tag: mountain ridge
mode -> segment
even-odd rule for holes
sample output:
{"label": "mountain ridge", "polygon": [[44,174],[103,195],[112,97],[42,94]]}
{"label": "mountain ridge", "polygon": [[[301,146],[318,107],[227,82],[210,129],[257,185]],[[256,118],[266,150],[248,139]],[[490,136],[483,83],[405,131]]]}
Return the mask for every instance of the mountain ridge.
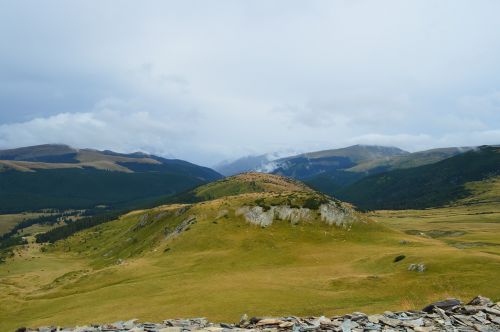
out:
{"label": "mountain ridge", "polygon": [[341,197],[364,209],[392,209],[425,208],[449,204],[456,200],[463,199],[470,195],[470,191],[467,186],[468,183],[490,179],[500,176],[500,148],[493,146],[482,146],[476,149],[471,149],[465,152],[437,162],[416,167],[399,169],[372,175],[361,179],[351,185],[335,191]]}
{"label": "mountain ridge", "polygon": [[75,149],[65,145],[41,145],[0,151],[0,212],[19,212],[50,208],[60,209],[91,208],[98,205],[124,206],[148,199],[152,201],[222,178],[220,174],[209,168],[196,165],[182,160],[165,158],[141,153],[125,154],[108,151],[100,151],[92,149]]}

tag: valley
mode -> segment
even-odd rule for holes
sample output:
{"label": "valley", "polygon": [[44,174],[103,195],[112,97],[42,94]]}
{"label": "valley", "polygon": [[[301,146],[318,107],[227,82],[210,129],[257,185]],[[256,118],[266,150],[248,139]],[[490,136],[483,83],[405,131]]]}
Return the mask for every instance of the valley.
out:
{"label": "valley", "polygon": [[[472,194],[450,206],[421,210],[375,211],[365,214],[352,210],[348,204],[333,200],[331,204],[352,217],[342,226],[329,225],[321,215],[321,204],[327,204],[324,196],[293,180],[265,174],[244,174],[200,187],[187,196],[193,203],[176,203],[131,212],[115,220],[79,232],[53,244],[37,244],[31,236],[28,245],[15,248],[13,257],[0,267],[0,326],[2,330],[12,330],[20,326],[71,325],[139,318],[143,321],[158,321],[166,318],[204,316],[212,320],[236,322],[244,312],[250,316],[329,315],[359,311],[371,313],[393,310],[419,309],[426,304],[449,297],[468,298],[481,294],[498,301],[500,294],[497,278],[500,271],[500,210],[497,178],[468,184]],[[264,227],[256,224],[248,209],[254,209],[258,216],[284,205],[297,210],[310,206],[310,219],[293,222],[290,215],[272,218],[272,223]],[[424,264],[425,272],[408,271],[410,264]]]}
{"label": "valley", "polygon": [[26,0],[0,2],[0,202],[0,332],[500,332],[500,33],[500,1],[344,1],[249,1]]}

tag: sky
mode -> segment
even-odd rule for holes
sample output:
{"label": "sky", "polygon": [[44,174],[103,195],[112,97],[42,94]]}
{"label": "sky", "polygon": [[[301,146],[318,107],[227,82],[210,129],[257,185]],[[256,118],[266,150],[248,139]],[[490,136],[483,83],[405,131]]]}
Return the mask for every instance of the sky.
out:
{"label": "sky", "polygon": [[79,148],[109,149],[120,152],[143,151],[209,166],[242,156],[273,152],[287,154],[362,144],[390,145],[413,151],[437,147],[500,144],[500,1],[422,0],[407,1],[333,0],[320,1],[268,0],[159,1],[97,0],[51,1],[0,0],[0,149],[48,143],[63,143]]}

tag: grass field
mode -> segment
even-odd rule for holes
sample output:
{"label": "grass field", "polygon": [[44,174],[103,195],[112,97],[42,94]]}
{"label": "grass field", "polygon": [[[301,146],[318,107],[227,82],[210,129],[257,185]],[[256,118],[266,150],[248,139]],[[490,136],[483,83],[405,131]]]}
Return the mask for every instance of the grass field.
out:
{"label": "grass field", "polygon": [[[374,221],[360,222],[348,230],[329,226],[317,220],[293,226],[284,221],[277,221],[265,229],[250,225],[231,211],[266,194],[251,194],[197,204],[187,212],[177,213],[182,205],[166,206],[146,211],[139,211],[81,233],[42,252],[36,243],[16,251],[16,257],[0,267],[0,330],[7,331],[23,325],[35,326],[51,324],[70,325],[138,318],[142,320],[158,320],[175,317],[205,316],[213,320],[237,321],[244,312],[250,315],[327,315],[357,311],[370,313],[388,310],[418,309],[432,301],[452,296],[467,299],[479,294],[500,300],[500,236],[500,208],[493,194],[476,183],[478,196],[475,201],[462,202],[454,207],[416,211],[379,211],[370,215]],[[166,239],[165,234],[191,215],[197,216],[197,222],[178,237]],[[424,263],[428,269],[422,273],[407,270],[410,263]],[[405,255],[403,260],[394,263],[394,257]]]}
{"label": "grass field", "polygon": [[0,214],[0,235],[2,235],[10,231],[15,225],[24,220],[41,216],[42,215],[44,215],[40,213],[21,213],[17,214]]}

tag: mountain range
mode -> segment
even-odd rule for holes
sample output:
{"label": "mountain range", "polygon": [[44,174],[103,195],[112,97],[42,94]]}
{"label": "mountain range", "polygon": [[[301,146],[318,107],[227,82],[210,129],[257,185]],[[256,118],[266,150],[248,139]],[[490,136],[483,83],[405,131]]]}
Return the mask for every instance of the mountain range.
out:
{"label": "mountain range", "polygon": [[235,320],[245,311],[252,315],[289,314],[309,315],[318,312],[329,314],[358,310],[369,312],[399,309],[404,301],[405,308],[416,309],[459,289],[459,296],[468,297],[481,293],[497,298],[500,293],[493,285],[498,277],[500,196],[500,148],[496,146],[439,149],[413,153],[390,147],[358,146],[303,154],[253,165],[277,174],[250,172],[224,177],[215,171],[186,162],[140,153],[125,154],[57,145],[45,145],[0,151],[0,294],[0,330],[12,330],[19,325],[71,325],[136,317],[149,321],[171,316],[202,315],[214,320]]}
{"label": "mountain range", "polygon": [[147,201],[153,201],[223,177],[211,169],[176,159],[169,159],[142,153],[123,154],[110,151],[101,151],[90,149],[77,149],[64,145],[41,145],[0,151],[0,212],[4,213],[36,210],[49,208],[58,209],[67,209],[90,208],[100,205],[125,206]]}
{"label": "mountain range", "polygon": [[[261,162],[255,170],[266,170],[271,173],[290,177],[303,181],[312,187],[322,192],[348,201],[363,209],[382,209],[421,208],[439,206],[467,196],[466,182],[484,179],[497,176],[500,168],[498,161],[498,148],[494,146],[440,148],[411,153],[394,147],[355,145],[344,148],[311,152],[265,162],[262,156],[258,158]],[[245,159],[239,159],[235,163],[225,166],[225,170],[238,168],[247,170],[252,164],[244,164]]]}
{"label": "mountain range", "polygon": [[[362,209],[384,209],[421,208],[439,206],[467,196],[466,182],[481,180],[499,175],[498,148],[494,146],[441,148],[411,153],[395,147],[356,145],[343,148],[311,152],[283,158],[273,159],[277,154],[246,157],[227,164],[220,164],[217,169],[224,174],[253,171],[266,172],[299,180],[324,193],[350,202]],[[63,209],[88,209],[97,206],[109,206],[113,210],[159,202],[196,201],[197,197],[188,191],[195,187],[219,179],[224,176],[211,169],[180,160],[164,158],[139,152],[127,154],[89,149],[77,149],[64,145],[42,145],[0,151],[0,213],[40,210],[48,208]]]}
{"label": "mountain range", "polygon": [[371,145],[354,145],[349,147],[311,152],[280,158],[272,158],[273,154],[267,154],[243,157],[234,161],[217,165],[214,169],[227,176],[250,171],[261,171],[288,176],[303,180],[312,178],[319,175],[332,174],[336,171],[347,171],[351,173],[359,173],[372,174],[402,168],[409,168],[437,162],[469,150],[474,147],[461,147],[439,148],[411,153],[395,147],[391,147]]}

